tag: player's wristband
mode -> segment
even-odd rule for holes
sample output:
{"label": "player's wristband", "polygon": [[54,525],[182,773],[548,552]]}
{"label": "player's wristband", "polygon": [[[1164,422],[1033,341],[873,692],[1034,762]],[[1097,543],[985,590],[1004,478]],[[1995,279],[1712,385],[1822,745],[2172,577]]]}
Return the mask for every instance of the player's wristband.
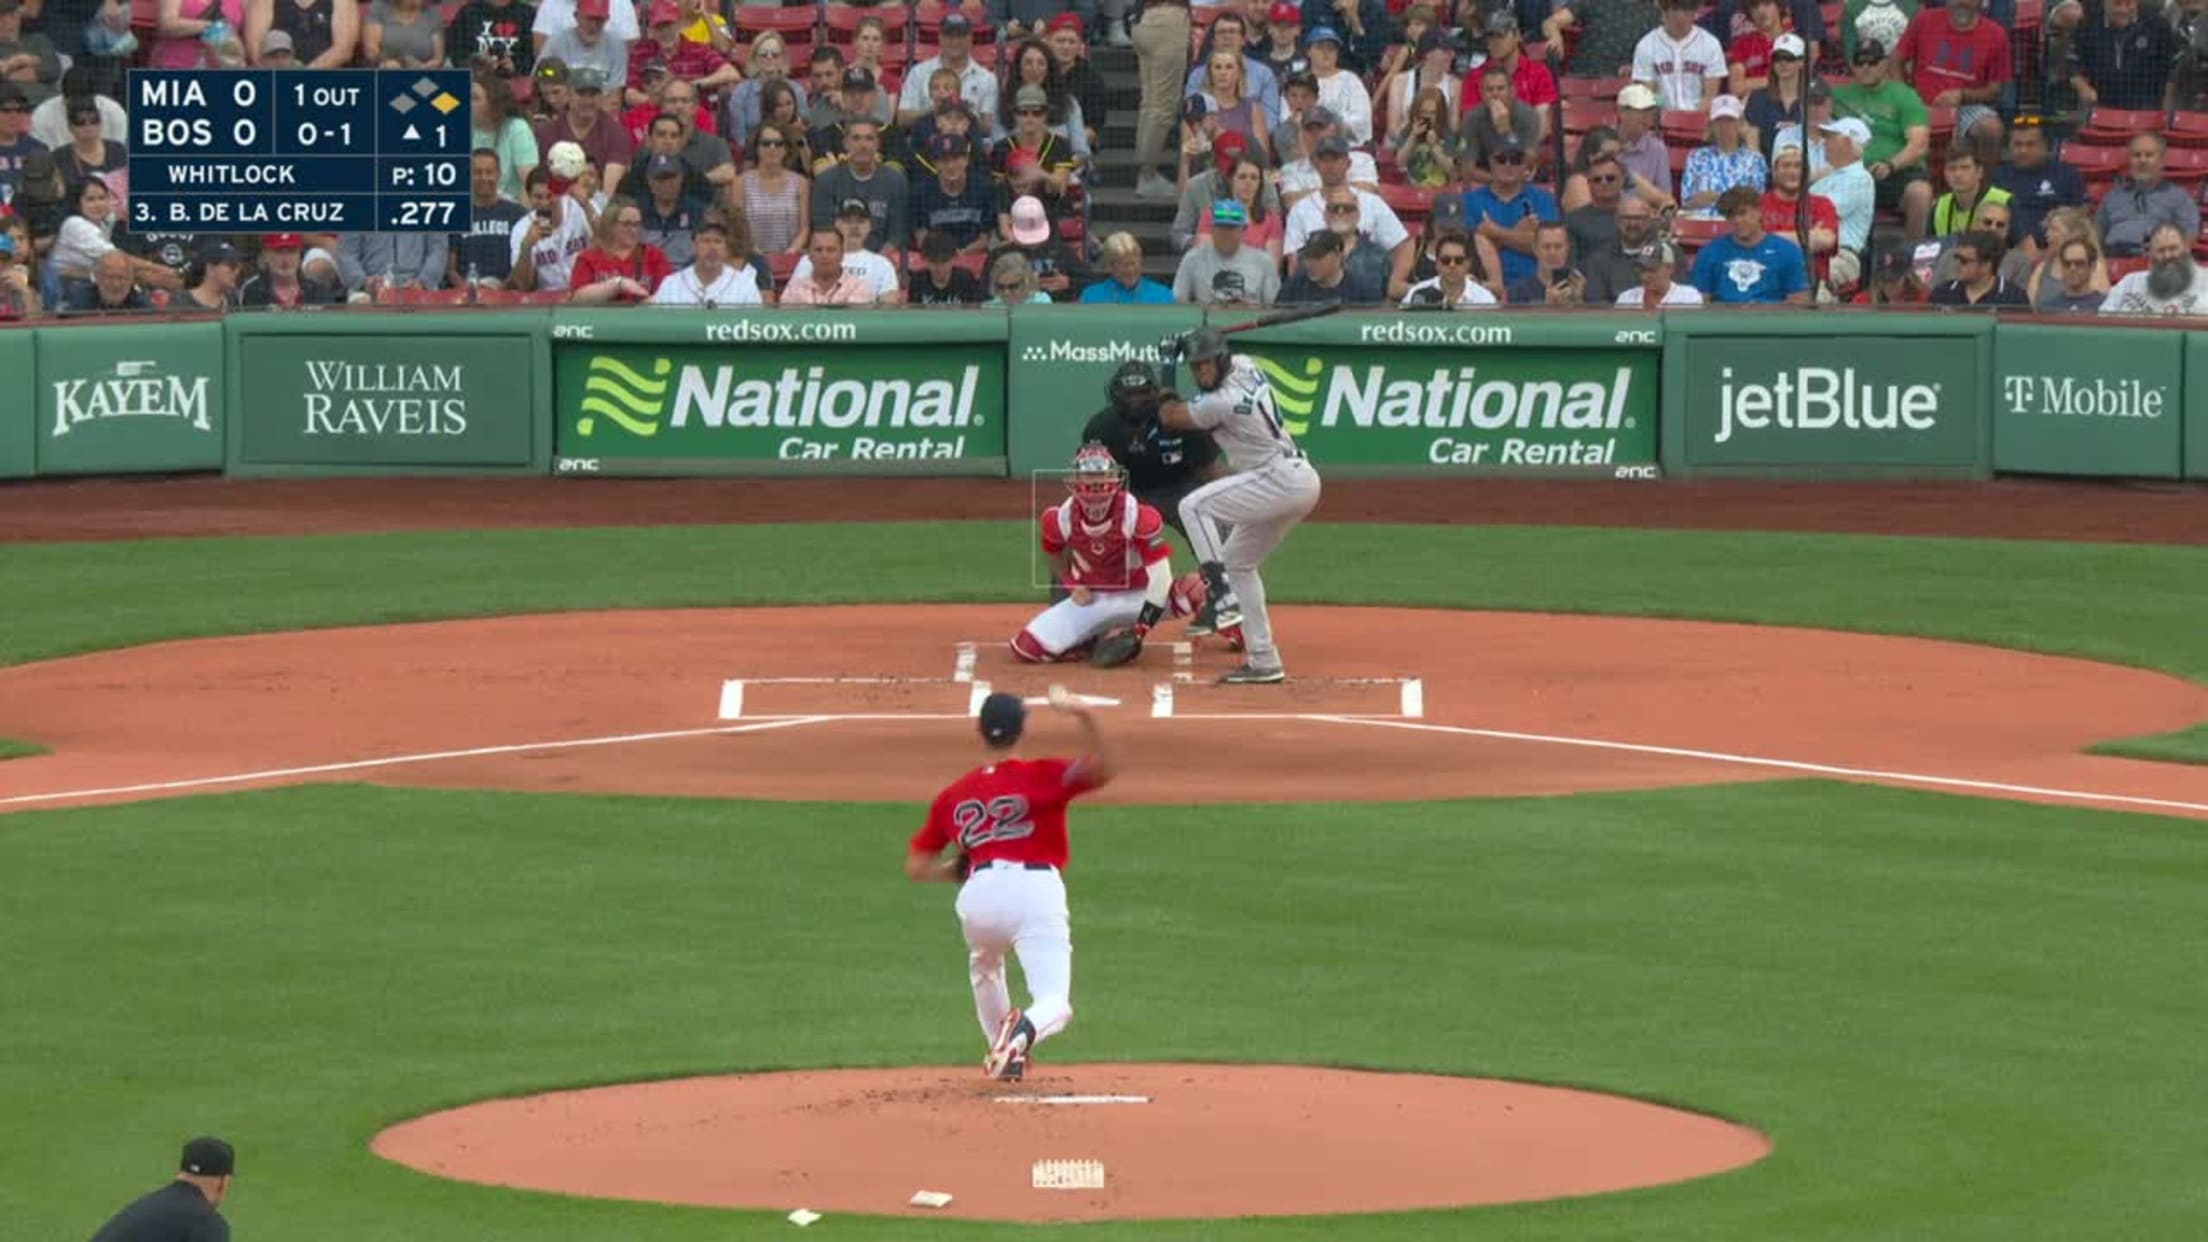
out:
{"label": "player's wristband", "polygon": [[1146,602],[1139,613],[1136,628],[1138,634],[1146,635],[1164,615],[1165,609],[1159,605]]}

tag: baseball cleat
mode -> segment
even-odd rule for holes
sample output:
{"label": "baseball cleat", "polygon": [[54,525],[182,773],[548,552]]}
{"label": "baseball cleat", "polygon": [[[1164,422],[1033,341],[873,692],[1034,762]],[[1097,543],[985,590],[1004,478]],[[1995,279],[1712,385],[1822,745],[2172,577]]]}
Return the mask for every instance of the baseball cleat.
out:
{"label": "baseball cleat", "polygon": [[1033,1040],[1033,1029],[1019,1009],[1014,1008],[1005,1016],[982,1068],[989,1077],[1003,1079],[1016,1079],[1024,1073],[1027,1049]]}
{"label": "baseball cleat", "polygon": [[1185,628],[1184,633],[1187,638],[1198,638],[1211,635],[1217,631],[1214,622],[1207,617],[1199,617],[1190,621]]}
{"label": "baseball cleat", "polygon": [[1223,632],[1239,629],[1244,619],[1238,607],[1228,606],[1217,609],[1212,618],[1212,625],[1215,632]]}
{"label": "baseball cleat", "polygon": [[1246,663],[1220,677],[1219,684],[1231,685],[1248,684],[1273,684],[1285,681],[1285,669],[1279,667],[1263,668]]}
{"label": "baseball cleat", "polygon": [[1246,643],[1242,627],[1239,623],[1234,625],[1221,627],[1218,634],[1230,651],[1240,653],[1246,651]]}

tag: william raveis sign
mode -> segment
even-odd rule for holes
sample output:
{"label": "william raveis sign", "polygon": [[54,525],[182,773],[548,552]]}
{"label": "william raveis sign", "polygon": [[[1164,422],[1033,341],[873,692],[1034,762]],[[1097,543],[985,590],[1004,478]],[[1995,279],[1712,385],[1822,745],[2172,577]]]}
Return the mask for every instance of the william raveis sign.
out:
{"label": "william raveis sign", "polygon": [[304,394],[305,434],[345,436],[434,436],[466,434],[468,427],[464,365],[366,364],[326,361],[305,362],[309,384]]}

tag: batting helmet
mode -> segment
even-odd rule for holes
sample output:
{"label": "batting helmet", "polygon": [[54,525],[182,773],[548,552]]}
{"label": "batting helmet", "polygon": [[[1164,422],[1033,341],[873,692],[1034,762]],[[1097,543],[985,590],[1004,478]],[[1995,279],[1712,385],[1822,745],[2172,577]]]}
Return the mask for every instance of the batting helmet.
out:
{"label": "batting helmet", "polygon": [[1190,363],[1212,359],[1226,359],[1229,355],[1229,348],[1224,334],[1216,328],[1202,327],[1187,333],[1182,339],[1181,360]]}

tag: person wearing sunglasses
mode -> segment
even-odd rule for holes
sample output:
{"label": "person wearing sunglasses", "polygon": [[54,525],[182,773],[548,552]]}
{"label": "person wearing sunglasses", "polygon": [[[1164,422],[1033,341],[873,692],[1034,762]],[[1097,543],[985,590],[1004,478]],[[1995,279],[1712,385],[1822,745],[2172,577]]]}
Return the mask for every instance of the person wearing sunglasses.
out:
{"label": "person wearing sunglasses", "polygon": [[0,205],[12,198],[22,182],[21,171],[24,160],[35,152],[45,152],[47,147],[29,134],[31,104],[24,89],[15,82],[0,81]]}
{"label": "person wearing sunglasses", "polygon": [[569,301],[580,304],[636,304],[650,301],[674,268],[664,251],[644,240],[644,216],[641,207],[634,201],[619,195],[610,200],[600,217],[596,243],[575,258]]}
{"label": "person wearing sunglasses", "polygon": [[1873,39],[1859,40],[1851,61],[1850,81],[1832,89],[1834,115],[1862,120],[1872,134],[1861,153],[1864,166],[1873,179],[1876,209],[1901,212],[1906,236],[1913,240],[1926,237],[1935,195],[1924,165],[1931,142],[1928,110],[1916,91],[1890,76],[1886,46]]}
{"label": "person wearing sunglasses", "polygon": [[989,265],[988,274],[992,294],[982,305],[997,308],[1028,304],[1045,305],[1052,303],[1051,296],[1040,289],[1033,268],[1024,254],[1008,251],[998,255]]}
{"label": "person wearing sunglasses", "polygon": [[1958,241],[1952,254],[1956,278],[1933,287],[1929,299],[1930,305],[1983,310],[2006,309],[2030,310],[2030,304],[2022,287],[2002,276],[1998,268],[2006,250],[2000,237],[1988,229],[1965,233]]}
{"label": "person wearing sunglasses", "polygon": [[1545,188],[1528,184],[1529,154],[1514,135],[1505,135],[1489,153],[1489,182],[1465,194],[1465,215],[1473,231],[1499,249],[1502,267],[1501,276],[1505,288],[1534,276],[1537,265],[1534,252],[1539,225],[1562,220],[1562,213],[1553,195]]}
{"label": "person wearing sunglasses", "polygon": [[1435,276],[1411,286],[1400,303],[1405,308],[1430,307],[1448,309],[1493,306],[1499,304],[1493,293],[1472,278],[1472,246],[1469,238],[1462,233],[1452,232],[1441,237],[1434,246]]}
{"label": "person wearing sunglasses", "polygon": [[56,95],[62,67],[54,45],[45,33],[23,30],[26,18],[22,11],[22,0],[0,0],[0,77],[21,90],[33,106]]}
{"label": "person wearing sunglasses", "polygon": [[2107,297],[2106,292],[2096,287],[2095,270],[2099,257],[2097,250],[2090,241],[2081,238],[2065,242],[2054,256],[2056,280],[2044,281],[2036,307],[2043,313],[2089,314],[2098,312]]}
{"label": "person wearing sunglasses", "polygon": [[96,174],[109,183],[111,189],[120,190],[114,175],[128,169],[128,150],[123,143],[109,140],[104,136],[101,115],[96,105],[88,98],[70,99],[67,115],[71,141],[53,152],[65,183],[72,193],[90,177]]}

